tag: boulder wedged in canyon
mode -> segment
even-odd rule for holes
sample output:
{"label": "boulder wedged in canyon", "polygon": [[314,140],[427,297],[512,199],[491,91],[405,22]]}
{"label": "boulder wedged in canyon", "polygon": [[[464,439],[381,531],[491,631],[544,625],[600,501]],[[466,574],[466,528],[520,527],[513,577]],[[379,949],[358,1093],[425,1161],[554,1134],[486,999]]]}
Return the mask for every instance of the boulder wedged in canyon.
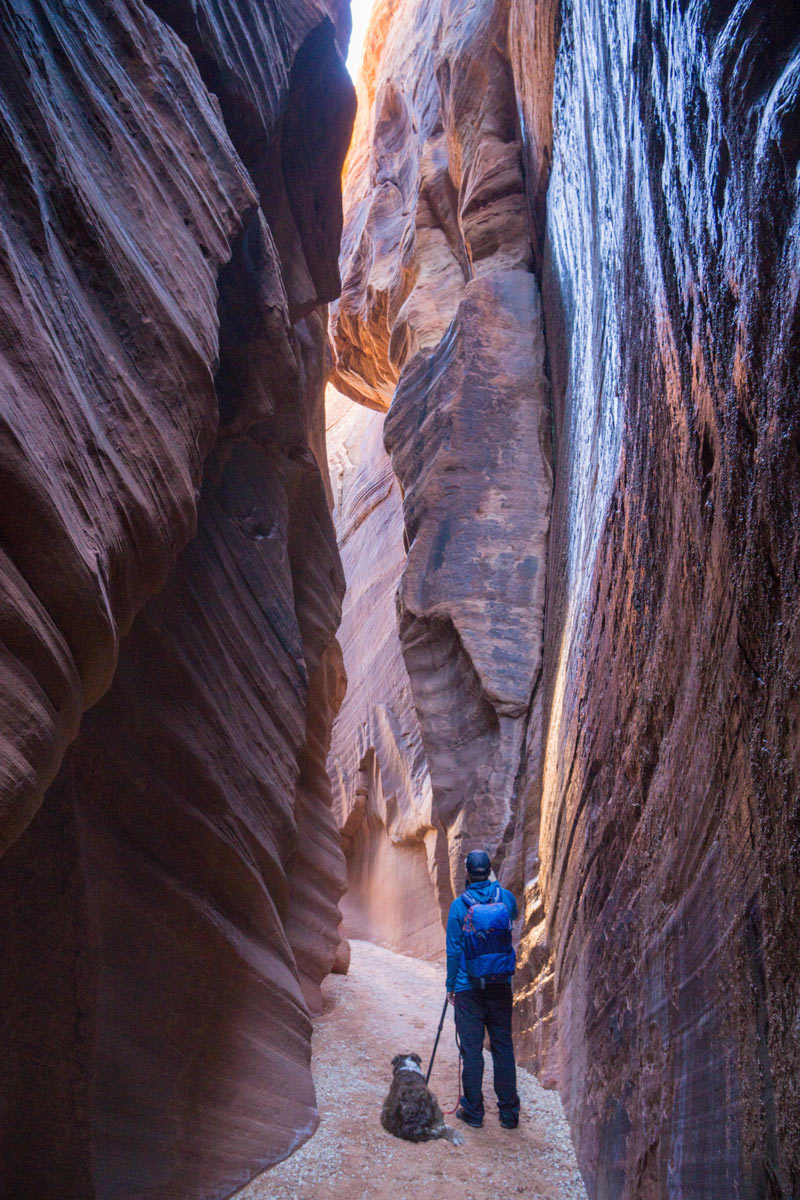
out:
{"label": "boulder wedged in canyon", "polygon": [[[341,903],[345,936],[368,939],[401,952],[431,958],[443,956],[443,939],[439,900],[440,866],[435,857],[437,839],[433,821],[431,783],[396,624],[395,591],[405,559],[401,494],[383,443],[383,417],[328,391],[327,406],[327,438],[337,537],[347,586],[338,635],[348,681],[345,697],[333,727],[328,768],[333,787],[333,806],[347,860],[348,890]],[[446,859],[443,873],[445,892],[450,885]]]}
{"label": "boulder wedged in canyon", "polygon": [[2,283],[6,324],[0,354],[6,387],[2,532],[10,602],[3,606],[3,836],[10,847],[0,861],[2,1038],[0,1082],[0,1191],[13,1197],[224,1197],[311,1133],[317,1118],[310,1070],[310,1015],[320,1006],[319,983],[336,956],[344,867],[324,765],[344,678],[334,637],[344,587],[324,481],[325,304],[337,291],[341,168],[353,115],[353,97],[335,35],[346,36],[344,14],[308,3],[274,14],[242,1],[221,17],[214,4],[12,6],[5,12],[0,97],[4,145]]}
{"label": "boulder wedged in canyon", "polygon": [[542,286],[554,400],[556,481],[549,561],[544,686],[547,725],[542,787],[540,891],[552,960],[559,1083],[590,1194],[603,1197],[790,1197],[800,1193],[797,992],[798,962],[799,620],[798,308],[800,57],[797,22],[783,6],[748,4],[723,13],[715,5],[611,4],[562,4],[562,33],[554,75],[553,142]]}
{"label": "boulder wedged in canyon", "polygon": [[407,0],[375,9],[358,87],[361,103],[345,179],[345,224],[341,254],[342,296],[331,309],[335,386],[371,408],[388,409],[386,443],[403,490],[407,559],[398,593],[399,630],[433,787],[432,826],[437,832],[437,889],[442,909],[463,884],[463,853],[474,844],[487,844],[510,885],[520,886],[524,875],[518,789],[540,729],[530,727],[541,663],[545,549],[550,506],[549,409],[540,300],[535,278],[507,33],[510,6],[488,0],[469,8],[445,2],[423,8]]}

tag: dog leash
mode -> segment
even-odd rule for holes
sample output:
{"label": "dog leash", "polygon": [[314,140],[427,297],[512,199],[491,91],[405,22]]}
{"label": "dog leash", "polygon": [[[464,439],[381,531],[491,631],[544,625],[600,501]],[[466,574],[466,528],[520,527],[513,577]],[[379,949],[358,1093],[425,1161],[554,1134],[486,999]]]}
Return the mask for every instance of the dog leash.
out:
{"label": "dog leash", "polygon": [[454,1032],[455,1040],[458,1051],[457,1076],[457,1099],[455,1104],[452,1109],[445,1111],[445,1115],[453,1115],[457,1110],[460,1104],[461,1092],[461,1069],[462,1051],[457,1026],[454,1026]]}
{"label": "dog leash", "polygon": [[[454,1032],[455,1040],[459,1055],[457,1069],[458,1080],[457,1085],[457,1092],[458,1098],[453,1108],[449,1110],[445,1110],[445,1115],[451,1115],[456,1112],[460,1102],[461,1076],[461,1062],[462,1054],[460,1041],[457,1026],[454,1018]],[[447,1011],[449,1000],[447,996],[443,1006],[442,1012],[430,1061],[425,1079],[426,1087],[429,1081],[436,1052]]]}
{"label": "dog leash", "polygon": [[449,998],[446,996],[434,1044],[428,1069],[425,1079],[426,1087],[429,1081],[435,1056],[444,1022],[446,1014]]}

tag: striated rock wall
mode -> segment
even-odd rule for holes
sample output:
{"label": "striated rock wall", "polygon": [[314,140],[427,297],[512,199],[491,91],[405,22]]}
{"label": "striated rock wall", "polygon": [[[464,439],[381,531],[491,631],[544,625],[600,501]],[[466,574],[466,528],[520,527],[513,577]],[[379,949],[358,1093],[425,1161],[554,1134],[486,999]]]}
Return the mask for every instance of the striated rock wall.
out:
{"label": "striated rock wall", "polygon": [[519,783],[541,728],[531,720],[541,663],[545,546],[550,504],[549,419],[541,309],[528,222],[514,89],[507,43],[508,5],[501,3],[417,5],[407,0],[375,9],[360,85],[362,104],[346,175],[341,299],[332,309],[336,387],[371,407],[386,409],[385,442],[402,489],[407,557],[398,592],[399,629],[433,789],[432,825],[440,834],[436,858],[447,859],[449,879],[438,884],[442,907],[463,884],[463,854],[474,844],[486,844],[504,866],[507,883],[522,883]]}
{"label": "striated rock wall", "polygon": [[798,952],[798,582],[798,232],[800,57],[797,22],[785,6],[751,4],[732,7],[563,3],[553,105],[553,164],[548,196],[543,290],[554,399],[556,486],[548,575],[548,616],[544,673],[548,719],[541,816],[542,892],[554,962],[560,1084],[591,1195],[600,1196],[790,1197],[800,1193],[797,994]]}
{"label": "striated rock wall", "polygon": [[330,727],[344,683],[335,640],[343,580],[324,488],[325,307],[338,290],[339,177],[353,115],[352,91],[338,50],[347,37],[345,14],[309,3],[272,7],[165,2],[161,4],[7,5],[1,13],[0,112],[5,164],[0,212],[3,406],[3,679],[0,721],[4,856],[0,861],[2,1060],[0,1064],[0,1192],[16,1197],[223,1197],[314,1130],[317,1117],[310,1073],[310,1015],[319,1005],[318,985],[334,959],[344,870],[325,769]]}
{"label": "striated rock wall", "polygon": [[21,4],[5,7],[2,45],[3,229],[2,258],[3,374],[3,605],[2,846],[6,847],[28,823],[77,729],[81,712],[104,694],[114,673],[119,638],[147,597],[160,587],[176,554],[193,530],[202,462],[213,440],[217,421],[213,374],[217,350],[216,277],[245,213],[255,205],[254,189],[228,138],[219,114],[180,43],[149,11],[120,6],[104,18],[88,6],[62,13]]}
{"label": "striated rock wall", "polygon": [[[333,785],[334,812],[347,858],[348,890],[342,901],[345,936],[369,939],[403,953],[441,959],[444,947],[439,907],[440,865],[435,855],[439,841],[434,820],[431,783],[397,629],[395,591],[405,560],[401,495],[383,444],[384,416],[351,403],[329,387],[327,402],[329,464],[335,504],[333,513],[347,588],[339,633],[348,688],[333,728],[328,769]],[[441,873],[445,892],[450,885],[446,856]]]}

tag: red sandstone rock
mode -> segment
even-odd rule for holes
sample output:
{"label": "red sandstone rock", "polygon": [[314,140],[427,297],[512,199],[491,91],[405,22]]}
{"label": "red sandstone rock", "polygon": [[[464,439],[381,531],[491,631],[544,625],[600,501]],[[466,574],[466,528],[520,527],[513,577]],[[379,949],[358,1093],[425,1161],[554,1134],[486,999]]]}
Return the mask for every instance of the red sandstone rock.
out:
{"label": "red sandstone rock", "polygon": [[470,282],[450,330],[431,356],[419,355],[402,375],[386,424],[386,443],[404,490],[404,512],[409,550],[398,598],[399,628],[422,727],[434,790],[436,815],[447,831],[452,887],[459,889],[465,853],[476,844],[506,851],[518,829],[517,777],[524,764],[530,712],[540,670],[546,536],[550,482],[541,314],[535,279],[520,270],[482,276]]}
{"label": "red sandstone rock", "polygon": [[[4,837],[15,841],[0,862],[2,1057],[0,1061],[0,1191],[14,1197],[223,1197],[314,1130],[316,1110],[309,1068],[311,1014],[336,951],[344,867],[324,764],[343,677],[334,639],[343,582],[324,484],[325,301],[336,291],[340,171],[352,118],[352,93],[325,9],[297,4],[277,16],[250,4],[192,6],[166,2],[152,6],[185,37],[193,56],[153,11],[121,5],[18,8],[3,34],[0,103],[8,155],[4,164],[2,369],[6,381],[2,526],[12,604],[2,605],[8,684],[3,690]],[[38,814],[27,824],[87,705],[93,704]]]}
{"label": "red sandstone rock", "polygon": [[448,3],[421,8],[408,0],[391,9],[379,7],[373,21],[359,88],[373,106],[357,125],[346,176],[341,299],[332,308],[336,386],[371,407],[388,407],[386,442],[402,486],[408,557],[398,596],[400,633],[433,785],[432,826],[446,835],[435,859],[449,862],[449,881],[439,883],[442,908],[462,885],[464,850],[485,843],[505,867],[506,883],[522,883],[522,835],[517,786],[530,744],[540,735],[529,723],[540,671],[546,536],[550,505],[549,422],[540,301],[532,261],[514,91],[507,46],[508,8],[488,0],[467,10]]}
{"label": "red sandstone rock", "polygon": [[[670,1195],[790,1197],[800,1194],[797,1009],[800,629],[798,625],[798,119],[798,27],[787,6],[632,3],[469,5],[419,5],[409,1],[377,10],[361,88],[371,107],[360,119],[347,177],[342,299],[334,311],[337,386],[365,404],[387,409],[386,435],[402,485],[409,552],[401,589],[400,624],[438,811],[451,821],[451,847],[478,794],[482,827],[515,813],[510,858],[525,865],[526,907],[517,1011],[524,1050],[561,1089],[591,1194],[640,1200]],[[513,539],[544,535],[547,488],[531,488],[521,526],[517,491],[538,472],[518,468],[539,437],[525,404],[521,358],[501,349],[525,307],[501,297],[531,261],[520,253],[515,150],[506,115],[519,111],[533,254],[544,301],[555,435],[555,491],[541,688],[535,688],[542,606],[519,585],[520,552],[499,559],[497,534],[475,516],[492,497]],[[531,713],[511,735],[500,725],[528,695]],[[517,599],[526,615],[513,630],[503,626]],[[506,16],[513,90],[506,82]]]}
{"label": "red sandstone rock", "polygon": [[175,36],[149,13],[121,8],[105,18],[79,6],[57,14],[46,6],[33,12],[22,5],[15,25],[8,14],[0,52],[0,105],[4,131],[2,220],[3,410],[3,604],[3,719],[0,746],[0,847],[8,846],[34,813],[84,710],[104,693],[114,672],[119,639],[146,598],[162,585],[176,554],[193,530],[201,464],[215,435],[216,403],[212,377],[217,350],[216,275],[255,193],[198,75]]}
{"label": "red sandstone rock", "polygon": [[563,30],[555,73],[553,167],[549,191],[543,291],[553,383],[557,460],[544,676],[549,720],[542,795],[542,892],[553,955],[560,1084],[591,1195],[793,1196],[800,1192],[800,1112],[797,1089],[798,873],[796,855],[800,789],[798,571],[798,404],[797,189],[800,56],[796,21],[787,8],[750,5],[723,19],[714,5],[562,5]]}
{"label": "red sandstone rock", "polygon": [[327,401],[330,474],[334,492],[334,517],[347,587],[339,632],[349,687],[333,728],[328,769],[333,784],[334,810],[347,858],[348,890],[342,902],[345,935],[371,940],[404,953],[440,959],[445,951],[437,888],[450,889],[446,859],[440,881],[430,779],[396,624],[395,592],[405,559],[400,491],[383,444],[383,418],[329,391]]}
{"label": "red sandstone rock", "polygon": [[[112,689],[89,713],[41,812],[3,859],[3,944],[20,948],[3,958],[4,1013],[15,1012],[4,1073],[4,1181],[11,1195],[22,1178],[40,1195],[140,1195],[146,1180],[163,1196],[223,1196],[313,1130],[317,1118],[309,1068],[310,1024],[290,932],[295,866],[299,850],[298,757],[305,740],[306,673],[298,627],[291,619],[291,581],[286,562],[287,497],[279,473],[267,466],[269,451],[242,443],[225,465],[208,461],[198,534],[183,553],[164,591],[142,612],[124,643]],[[337,919],[331,901],[343,885],[335,830],[318,822],[319,849],[337,868],[316,915],[333,957]],[[23,1002],[29,990],[54,995],[48,1024]],[[54,855],[50,842],[55,821],[73,854]],[[282,613],[282,640],[266,638],[258,655],[252,648]],[[39,873],[44,855],[64,860],[64,870]],[[273,538],[258,536],[256,521],[276,529]],[[47,1124],[35,1111],[46,1096]],[[26,1044],[47,1052],[30,1056]]]}

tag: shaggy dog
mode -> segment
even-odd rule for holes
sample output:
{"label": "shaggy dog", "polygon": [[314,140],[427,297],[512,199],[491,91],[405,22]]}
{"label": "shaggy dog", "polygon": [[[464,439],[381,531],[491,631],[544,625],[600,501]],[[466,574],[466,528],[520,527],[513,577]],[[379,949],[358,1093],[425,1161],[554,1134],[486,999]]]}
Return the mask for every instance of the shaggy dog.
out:
{"label": "shaggy dog", "polygon": [[421,1058],[415,1054],[398,1054],[392,1059],[393,1081],[382,1108],[381,1123],[386,1130],[395,1136],[414,1142],[445,1138],[455,1145],[463,1145],[463,1138],[458,1132],[445,1124],[442,1112],[435,1097],[428,1089],[421,1066]]}

